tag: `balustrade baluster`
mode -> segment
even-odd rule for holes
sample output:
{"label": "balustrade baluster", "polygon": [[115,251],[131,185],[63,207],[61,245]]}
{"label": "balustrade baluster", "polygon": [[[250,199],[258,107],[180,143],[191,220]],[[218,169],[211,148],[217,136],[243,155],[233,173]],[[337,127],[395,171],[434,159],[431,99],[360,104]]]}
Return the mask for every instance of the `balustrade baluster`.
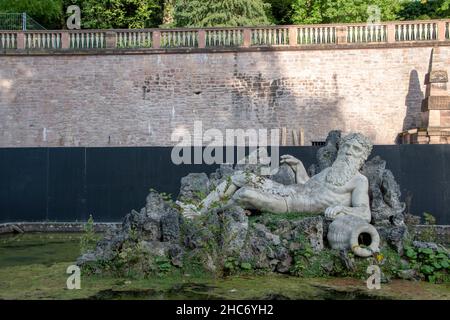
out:
{"label": "balustrade baluster", "polygon": [[[250,29],[249,38],[251,46],[313,45],[338,43],[338,37],[345,37],[341,43],[367,43],[427,41],[435,40],[446,41],[450,40],[449,22],[448,21],[428,21],[416,22],[408,21],[398,22],[394,24],[386,23],[375,25],[356,24],[344,26],[325,25],[321,26],[295,26],[287,27],[283,26],[263,27]],[[89,30],[73,31],[64,32],[58,31],[30,31],[22,33],[12,32],[6,32],[0,33],[0,48],[18,48],[17,41],[22,41],[20,48],[35,49],[58,49],[62,48],[83,49],[90,49],[105,48],[106,37],[104,32]],[[156,38],[160,44],[156,47],[171,48],[186,48],[199,47],[199,33],[201,34],[202,46],[213,47],[228,47],[244,45],[248,40],[244,39],[247,35],[243,28],[213,28],[205,31],[189,29],[158,31],[160,35]],[[153,29],[144,30],[117,30],[114,39],[118,47],[125,48],[153,48]]]}

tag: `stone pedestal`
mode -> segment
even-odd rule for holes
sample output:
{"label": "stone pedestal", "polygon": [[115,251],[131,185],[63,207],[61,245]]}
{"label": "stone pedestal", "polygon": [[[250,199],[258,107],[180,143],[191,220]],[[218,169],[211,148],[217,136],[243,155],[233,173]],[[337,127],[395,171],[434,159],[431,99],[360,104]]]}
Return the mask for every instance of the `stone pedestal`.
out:
{"label": "stone pedestal", "polygon": [[422,103],[421,126],[422,127],[413,129],[404,132],[400,135],[402,144],[450,144],[450,96],[447,85],[448,81],[448,75],[447,71],[441,70],[434,70],[432,69],[426,77],[426,84],[427,86],[425,98]]}

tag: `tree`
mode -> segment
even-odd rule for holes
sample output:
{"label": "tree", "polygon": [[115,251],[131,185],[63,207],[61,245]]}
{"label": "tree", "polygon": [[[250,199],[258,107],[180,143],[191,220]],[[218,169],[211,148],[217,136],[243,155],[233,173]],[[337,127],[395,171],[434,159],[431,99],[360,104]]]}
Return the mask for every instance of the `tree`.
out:
{"label": "tree", "polygon": [[78,5],[81,9],[81,24],[83,28],[99,29],[118,28],[141,28],[158,26],[162,21],[162,0],[64,0],[64,9],[73,4]]}
{"label": "tree", "polygon": [[338,23],[365,22],[371,19],[371,15],[377,11],[371,10],[369,6],[375,6],[379,7],[380,19],[382,21],[396,20],[398,11],[401,9],[401,0],[294,0],[292,7],[293,11],[292,18],[292,22],[296,24],[329,23]]}
{"label": "tree", "polygon": [[421,20],[442,18],[446,18],[450,17],[450,0],[410,0],[402,2],[402,9],[399,13],[400,20]]}
{"label": "tree", "polygon": [[164,1],[163,14],[163,21],[162,19],[163,26],[169,27],[173,25],[174,23],[174,6],[175,0],[166,0]]}
{"label": "tree", "polygon": [[44,27],[48,29],[52,29],[59,28],[62,16],[62,0],[44,0],[46,1],[38,0],[0,0],[0,13],[21,13],[25,12],[31,17]]}
{"label": "tree", "polygon": [[443,15],[440,17],[445,18],[450,18],[450,0],[444,0],[440,8],[439,7],[439,12]]}
{"label": "tree", "polygon": [[292,5],[295,0],[263,0],[267,3],[271,5],[271,17],[272,19],[274,23],[279,25],[286,24],[291,24],[292,9]]}
{"label": "tree", "polygon": [[176,0],[174,7],[174,18],[176,27],[210,27],[217,26],[224,27],[247,26],[267,25],[270,24],[267,13],[271,6],[261,0]]}

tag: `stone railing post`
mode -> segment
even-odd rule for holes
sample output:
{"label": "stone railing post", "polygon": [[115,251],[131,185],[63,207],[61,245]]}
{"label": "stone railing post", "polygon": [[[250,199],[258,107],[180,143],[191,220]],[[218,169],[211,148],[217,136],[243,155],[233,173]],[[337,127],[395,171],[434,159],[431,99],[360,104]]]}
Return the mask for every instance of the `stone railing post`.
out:
{"label": "stone railing post", "polygon": [[62,31],[61,36],[61,48],[64,49],[69,49],[70,47],[70,36],[68,31]]}
{"label": "stone railing post", "polygon": [[445,41],[446,39],[446,21],[438,21],[437,24],[437,40],[440,41]]}
{"label": "stone railing post", "polygon": [[206,46],[206,31],[204,30],[199,30],[198,33],[198,47],[201,48],[205,48]]}
{"label": "stone railing post", "polygon": [[339,26],[335,28],[337,29],[336,30],[337,44],[345,44],[347,43],[347,39],[348,33],[347,35],[348,28],[345,26]]}
{"label": "stone railing post", "polygon": [[289,45],[292,46],[297,46],[298,44],[298,28],[295,26],[291,26],[288,28],[289,36]]}
{"label": "stone railing post", "polygon": [[24,32],[18,32],[17,35],[17,40],[16,38],[17,44],[17,49],[21,50],[24,49],[25,49],[25,36]]}
{"label": "stone railing post", "polygon": [[161,45],[161,32],[159,31],[153,31],[152,34],[152,48],[156,49],[160,49]]}
{"label": "stone railing post", "polygon": [[395,35],[395,29],[396,27],[395,23],[391,23],[387,24],[387,42],[390,43],[394,43],[396,42]]}
{"label": "stone railing post", "polygon": [[249,47],[251,46],[251,42],[252,30],[250,28],[247,28],[243,29],[243,47]]}
{"label": "stone railing post", "polygon": [[106,31],[105,38],[106,36],[106,48],[110,49],[115,48],[116,48],[117,43],[116,38],[116,32],[114,31]]}

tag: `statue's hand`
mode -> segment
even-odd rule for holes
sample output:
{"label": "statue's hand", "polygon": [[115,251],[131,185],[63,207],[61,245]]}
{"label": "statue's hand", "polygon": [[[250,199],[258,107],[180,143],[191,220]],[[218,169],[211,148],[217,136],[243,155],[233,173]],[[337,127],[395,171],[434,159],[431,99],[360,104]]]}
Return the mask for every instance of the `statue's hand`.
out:
{"label": "statue's hand", "polygon": [[337,216],[339,214],[344,212],[344,207],[342,206],[336,206],[332,207],[329,207],[326,209],[324,214],[326,218],[328,218],[334,220]]}
{"label": "statue's hand", "polygon": [[290,155],[283,155],[280,157],[281,159],[280,163],[283,164],[287,164],[295,171],[297,171],[297,166],[302,165],[302,161]]}

